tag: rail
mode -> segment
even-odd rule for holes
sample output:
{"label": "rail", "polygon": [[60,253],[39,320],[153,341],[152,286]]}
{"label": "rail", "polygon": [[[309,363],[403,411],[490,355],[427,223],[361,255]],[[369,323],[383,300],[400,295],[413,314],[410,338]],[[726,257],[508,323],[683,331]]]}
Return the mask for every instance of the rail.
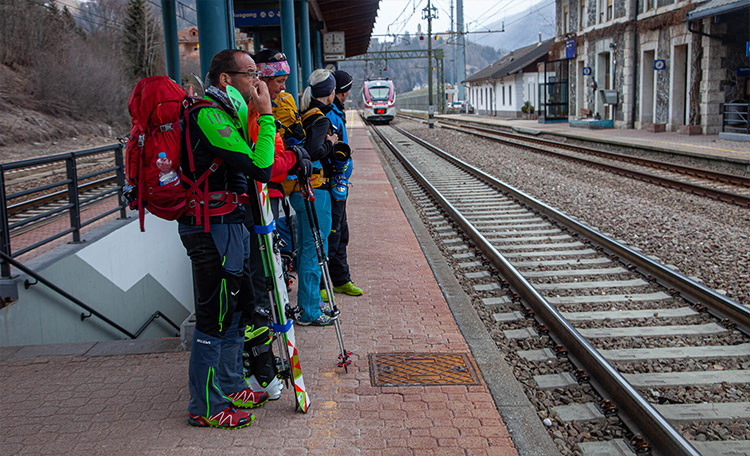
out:
{"label": "rail", "polygon": [[722,112],[722,132],[733,133],[750,134],[750,103],[727,103],[723,105]]}
{"label": "rail", "polygon": [[[443,209],[458,224],[496,268],[523,300],[529,304],[561,342],[570,350],[571,354],[595,376],[614,401],[628,416],[637,417],[637,426],[663,454],[695,456],[699,454],[682,435],[677,432],[623,377],[620,373],[571,326],[560,314],[487,240],[398,150],[397,146],[376,129],[379,137],[429,194],[439,202]],[[568,227],[584,231],[591,231],[547,206],[532,199],[522,193],[509,188],[473,167],[462,162],[433,146],[399,129],[391,127],[470,173],[479,176],[492,185],[508,191],[511,195],[551,218],[558,218]],[[600,236],[595,242],[604,244],[611,248],[615,242]]]}
{"label": "rail", "polygon": [[32,283],[26,280],[24,284],[25,288],[29,288],[37,283],[41,283],[78,306],[89,312],[89,316],[82,312],[80,317],[82,321],[94,315],[109,325],[132,339],[137,339],[153,321],[159,318],[163,319],[179,332],[180,328],[170,319],[160,311],[155,311],[141,326],[134,334],[73,296],[53,283],[49,281],[36,272],[22,264],[3,252],[0,252],[0,258],[5,262],[12,265],[26,274],[34,278],[37,282]]}
{"label": "rail", "polygon": [[[125,182],[123,151],[123,144],[114,144],[85,150],[0,164],[0,199],[3,203],[0,209],[0,251],[3,257],[15,258],[66,235],[72,235],[72,242],[80,242],[80,230],[84,227],[118,211],[122,219],[126,217],[125,204],[121,202],[121,189]],[[67,211],[69,214],[70,226],[28,246],[13,252],[10,231],[46,217],[62,214]],[[8,194],[7,173],[14,170],[20,170],[57,163],[65,162],[65,179],[37,186]],[[61,206],[33,216],[25,220],[11,223],[9,216],[21,203],[9,205],[9,201],[60,188],[57,194],[65,199],[65,203]],[[79,176],[78,159],[111,151],[115,157],[113,166]],[[88,203],[108,196],[116,192],[119,203],[117,207],[86,220],[81,219],[81,207]],[[78,182],[104,175],[110,176],[114,172],[117,185],[116,190],[108,189],[92,195],[88,195],[84,200],[80,198],[81,190],[89,186]],[[8,279],[11,275],[10,264],[7,260],[0,262],[0,277]]]}

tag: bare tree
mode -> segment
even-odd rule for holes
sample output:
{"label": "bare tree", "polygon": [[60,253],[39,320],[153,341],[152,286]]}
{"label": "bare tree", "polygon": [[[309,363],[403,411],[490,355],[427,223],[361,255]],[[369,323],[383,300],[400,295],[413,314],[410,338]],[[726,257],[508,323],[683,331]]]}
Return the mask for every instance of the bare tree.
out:
{"label": "bare tree", "polygon": [[129,0],[127,10],[127,17],[125,23],[124,46],[123,51],[129,63],[131,75],[136,78],[146,77],[156,74],[159,48],[159,38],[161,34],[159,22],[154,17],[152,13],[143,0]]}

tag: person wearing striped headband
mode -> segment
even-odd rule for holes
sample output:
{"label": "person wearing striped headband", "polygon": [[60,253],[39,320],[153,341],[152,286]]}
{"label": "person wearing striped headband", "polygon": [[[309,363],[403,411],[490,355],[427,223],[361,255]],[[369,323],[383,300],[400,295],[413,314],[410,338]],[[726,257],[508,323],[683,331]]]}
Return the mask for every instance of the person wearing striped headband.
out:
{"label": "person wearing striped headband", "polygon": [[255,54],[254,59],[256,63],[260,79],[265,82],[269,89],[269,93],[272,100],[275,100],[281,92],[285,90],[285,84],[290,72],[290,68],[284,54],[276,50],[269,49],[265,49]]}

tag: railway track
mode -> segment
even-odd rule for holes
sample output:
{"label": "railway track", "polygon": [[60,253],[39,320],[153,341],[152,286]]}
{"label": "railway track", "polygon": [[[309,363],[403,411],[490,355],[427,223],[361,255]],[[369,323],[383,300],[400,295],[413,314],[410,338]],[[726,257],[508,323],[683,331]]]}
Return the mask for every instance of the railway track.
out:
{"label": "railway track", "polygon": [[[77,201],[80,211],[117,197],[119,189],[117,171],[122,167],[117,165],[117,159],[113,152],[116,146],[105,146],[97,148],[68,154],[62,154],[3,164],[2,177],[7,204],[5,209],[10,237],[15,237],[70,215],[75,206],[73,200]],[[76,188],[74,200],[70,192],[73,184]]]}
{"label": "railway track", "polygon": [[[23,234],[67,216],[72,206],[68,201],[67,191],[59,191],[19,203],[8,207],[8,220],[11,227],[10,232],[11,237]],[[119,187],[116,181],[116,176],[111,176],[84,184],[79,186],[79,200],[81,211],[90,207],[116,197]]]}
{"label": "railway track", "polygon": [[750,454],[750,313],[746,307],[597,232],[558,211],[456,159],[404,131],[391,127],[374,127],[374,131],[399,160],[395,167],[469,296],[475,296],[475,306],[495,340],[515,366],[515,372],[540,407],[539,413],[556,439],[567,442],[577,454],[725,455]]}
{"label": "railway track", "polygon": [[[606,171],[636,179],[745,207],[750,207],[750,178],[735,174],[688,166],[626,154],[613,152],[565,143],[478,125],[474,123],[440,119],[436,120],[442,127],[516,147],[521,147],[538,153],[542,153],[606,170]],[[422,121],[422,118],[401,115],[404,117]]]}

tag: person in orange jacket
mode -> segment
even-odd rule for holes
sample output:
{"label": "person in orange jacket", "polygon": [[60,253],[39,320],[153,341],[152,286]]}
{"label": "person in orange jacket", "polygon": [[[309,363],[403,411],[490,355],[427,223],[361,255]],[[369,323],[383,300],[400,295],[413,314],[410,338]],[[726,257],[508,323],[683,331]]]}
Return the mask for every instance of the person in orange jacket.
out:
{"label": "person in orange jacket", "polygon": [[[255,319],[245,330],[245,354],[247,358],[247,369],[246,382],[252,390],[267,393],[270,400],[279,399],[284,385],[276,375],[275,358],[271,349],[269,327],[272,322],[271,309],[271,302],[268,294],[258,237],[254,234],[251,238],[251,255],[243,272],[250,276],[256,305]],[[306,151],[301,146],[285,147],[284,141],[277,131],[274,144],[274,157],[268,189],[272,211],[276,220],[279,216],[279,204],[284,195],[278,182],[284,181],[291,170],[298,174],[312,171],[312,164]],[[288,64],[284,74],[271,75],[267,64],[256,62],[260,79],[267,84],[271,100],[276,99],[284,88],[284,83],[288,75]],[[260,128],[259,115],[250,104],[248,115],[248,127],[249,139],[256,142]],[[244,224],[253,233],[254,225],[253,211],[247,211]]]}

